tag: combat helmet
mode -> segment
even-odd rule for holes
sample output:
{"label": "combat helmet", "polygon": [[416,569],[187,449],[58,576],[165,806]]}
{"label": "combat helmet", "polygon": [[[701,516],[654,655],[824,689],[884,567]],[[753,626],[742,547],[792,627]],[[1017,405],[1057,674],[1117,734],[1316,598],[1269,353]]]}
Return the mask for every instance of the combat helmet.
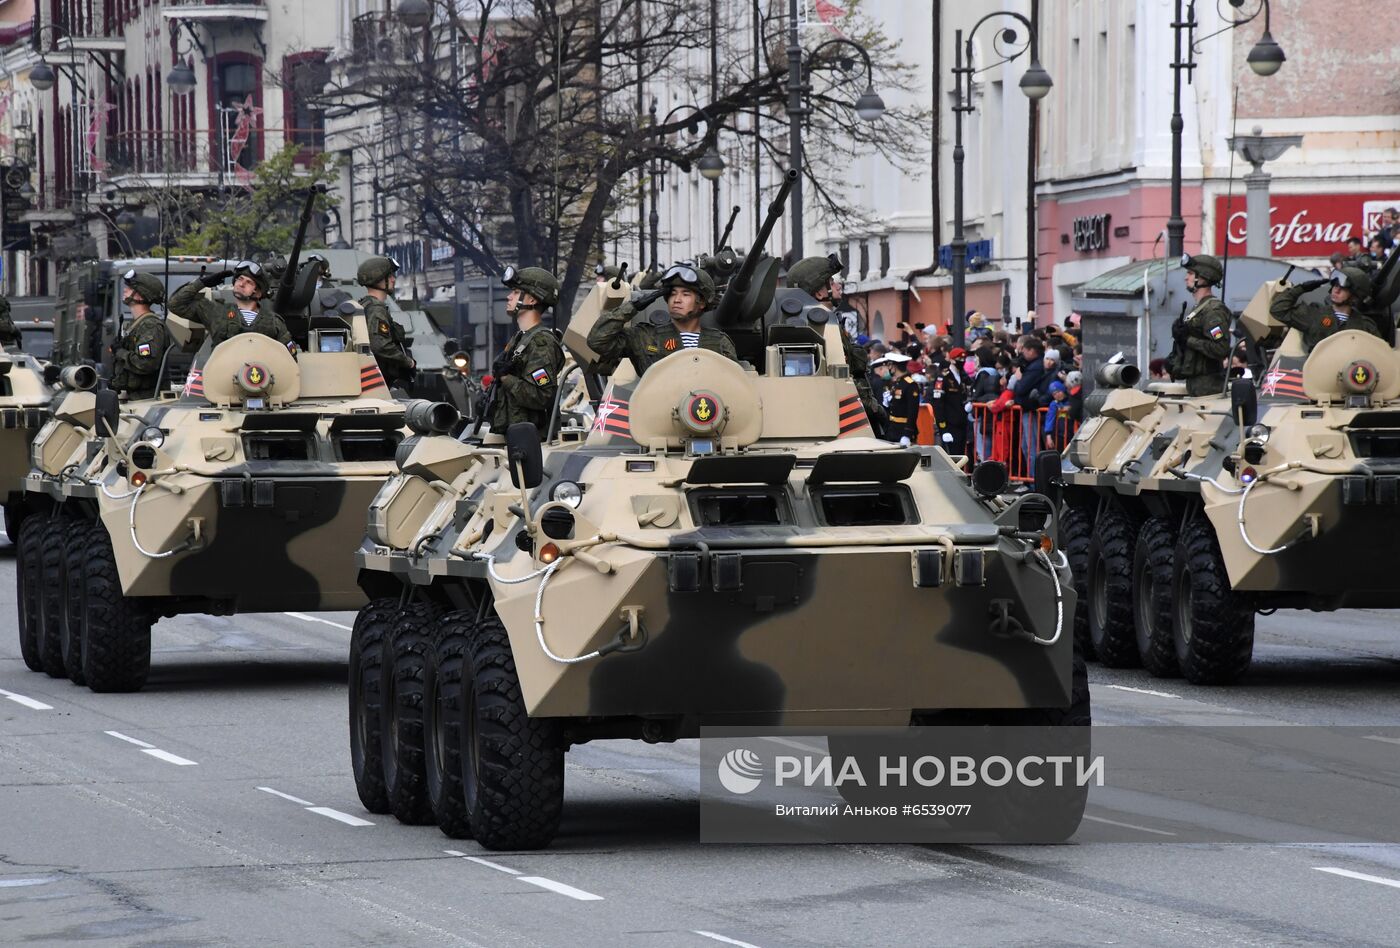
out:
{"label": "combat helmet", "polygon": [[548,271],[539,267],[526,267],[518,269],[508,265],[502,275],[502,283],[509,288],[530,294],[538,300],[540,310],[554,305],[558,298],[560,284],[556,277]]}
{"label": "combat helmet", "polygon": [[1181,259],[1181,264],[1184,269],[1195,274],[1210,285],[1219,285],[1223,278],[1223,268],[1218,258],[1206,254],[1190,255],[1183,253]]}
{"label": "combat helmet", "polygon": [[163,303],[165,298],[165,288],[161,280],[152,274],[130,269],[123,274],[123,283],[138,292],[147,305],[152,305]]}
{"label": "combat helmet", "polygon": [[703,306],[707,307],[713,302],[715,295],[715,284],[708,272],[689,261],[685,261],[669,268],[662,276],[661,285],[667,297],[674,288],[684,288],[692,290],[700,299]]}
{"label": "combat helmet", "polygon": [[841,272],[844,268],[837,256],[831,255],[826,257],[812,256],[801,259],[788,270],[786,278],[787,286],[799,289],[814,297],[820,291],[828,287],[832,277]]}
{"label": "combat helmet", "polygon": [[270,293],[270,280],[267,268],[255,261],[249,260],[242,260],[234,269],[235,279],[239,276],[247,276],[252,280],[264,298]]}
{"label": "combat helmet", "polygon": [[390,276],[396,274],[399,269],[397,262],[387,256],[374,256],[363,261],[358,267],[356,277],[357,283],[368,288],[380,284]]}
{"label": "combat helmet", "polygon": [[1346,266],[1334,271],[1328,281],[1333,285],[1339,286],[1350,291],[1354,302],[1360,303],[1370,297],[1372,290],[1372,278],[1366,271],[1358,267]]}

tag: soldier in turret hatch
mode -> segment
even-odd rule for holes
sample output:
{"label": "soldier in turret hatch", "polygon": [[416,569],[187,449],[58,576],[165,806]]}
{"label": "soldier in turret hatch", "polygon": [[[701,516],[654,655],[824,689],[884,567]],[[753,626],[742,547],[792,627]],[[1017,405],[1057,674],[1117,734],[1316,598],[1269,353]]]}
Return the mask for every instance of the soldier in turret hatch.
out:
{"label": "soldier in turret hatch", "polygon": [[[588,344],[599,356],[596,369],[600,375],[611,375],[624,356],[631,360],[639,376],[665,356],[689,348],[702,348],[717,352],[737,362],[737,352],[728,335],[719,330],[700,326],[700,316],[714,300],[715,286],[708,273],[687,262],[670,267],[662,276],[661,289],[644,295],[635,302],[624,302],[600,318],[587,337]],[[659,295],[665,295],[670,318],[658,313],[635,325],[629,325],[631,318]]]}

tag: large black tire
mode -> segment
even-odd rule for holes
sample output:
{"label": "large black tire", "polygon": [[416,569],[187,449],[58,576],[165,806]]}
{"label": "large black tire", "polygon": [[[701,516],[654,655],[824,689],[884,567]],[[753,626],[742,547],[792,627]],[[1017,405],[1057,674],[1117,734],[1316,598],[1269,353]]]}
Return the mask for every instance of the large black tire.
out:
{"label": "large black tire", "polygon": [[39,645],[43,671],[52,678],[66,678],[67,673],[62,654],[62,615],[64,594],[63,571],[67,532],[74,522],[58,516],[45,521],[38,541],[39,601]]}
{"label": "large black tire", "polygon": [[1088,552],[1087,586],[1089,635],[1096,658],[1107,667],[1119,668],[1136,667],[1140,662],[1136,643],[1131,595],[1133,554],[1140,523],[1120,508],[1111,506],[1106,508],[1095,523]]}
{"label": "large black tire", "polygon": [[1062,510],[1058,526],[1058,545],[1065,554],[1071,567],[1072,581],[1076,596],[1076,604],[1073,619],[1073,628],[1076,647],[1086,660],[1091,660],[1095,657],[1089,633],[1087,580],[1089,548],[1092,536],[1092,516],[1085,508],[1068,503]]}
{"label": "large black tire", "polygon": [[1231,590],[1227,572],[1212,526],[1199,516],[1186,525],[1176,545],[1173,589],[1175,610],[1174,639],[1176,655],[1182,673],[1190,683],[1202,685],[1226,684],[1237,680],[1247,669],[1251,661],[1254,632],[1254,613],[1244,598]]}
{"label": "large black tire", "polygon": [[150,671],[152,613],[138,600],[124,596],[110,539],[105,529],[99,527],[91,532],[82,566],[85,585],[82,608],[82,673],[93,692],[134,692],[144,687]]}
{"label": "large black tire", "polygon": [[493,612],[471,630],[463,673],[462,779],[468,819],[474,835],[483,847],[494,850],[536,849],[547,845],[557,833],[562,813],[564,790],[564,748],[556,721],[527,716],[508,635]]}
{"label": "large black tire", "polygon": [[349,725],[352,772],[361,803],[370,813],[385,814],[391,812],[385,787],[380,740],[382,712],[382,668],[385,648],[398,608],[398,599],[384,598],[373,600],[360,609],[353,626],[349,655]]}
{"label": "large black tire", "polygon": [[39,559],[40,538],[46,518],[31,515],[22,524],[17,537],[11,536],[16,545],[16,598],[18,613],[19,639],[21,655],[25,664],[31,671],[40,672],[44,670],[40,641],[40,601],[41,578]]}
{"label": "large black tire", "polygon": [[1155,678],[1169,678],[1181,675],[1173,635],[1174,613],[1172,597],[1176,534],[1171,522],[1164,518],[1153,517],[1145,521],[1137,538],[1133,561],[1133,609],[1136,644],[1143,666]]}
{"label": "large black tire", "polygon": [[429,803],[439,827],[446,836],[459,839],[471,838],[471,828],[467,813],[461,772],[462,710],[462,672],[469,636],[475,625],[475,611],[465,611],[446,614],[437,623],[431,648],[428,653],[429,667],[425,676],[425,691],[423,705],[424,765]]}
{"label": "large black tire", "polygon": [[383,670],[383,714],[381,718],[381,754],[383,762],[385,788],[391,813],[401,822],[410,825],[433,824],[434,818],[427,794],[423,747],[423,715],[424,681],[432,631],[437,618],[437,608],[423,603],[410,603],[396,616],[385,655]]}
{"label": "large black tire", "polygon": [[12,545],[18,547],[19,535],[25,518],[21,503],[4,504],[3,513],[3,521],[6,534]]}
{"label": "large black tire", "polygon": [[102,529],[97,524],[83,520],[72,520],[66,535],[61,575],[60,646],[66,674],[75,685],[86,685],[82,661],[82,637],[85,582],[84,578],[85,562],[88,547],[93,541],[93,535]]}

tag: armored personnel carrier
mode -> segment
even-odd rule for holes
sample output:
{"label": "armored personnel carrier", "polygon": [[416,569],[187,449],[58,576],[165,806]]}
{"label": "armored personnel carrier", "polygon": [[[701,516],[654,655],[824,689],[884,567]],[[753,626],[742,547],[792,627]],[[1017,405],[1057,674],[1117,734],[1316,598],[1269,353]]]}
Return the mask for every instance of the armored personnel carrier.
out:
{"label": "armored personnel carrier", "polygon": [[[19,577],[20,637],[29,667],[104,691],[139,690],[148,676],[153,621],[183,613],[354,610],[364,603],[352,557],[363,535],[365,509],[394,468],[393,459],[405,434],[405,407],[392,397],[369,349],[368,328],[361,308],[338,289],[317,289],[317,274],[297,268],[294,248],[291,280],[284,281],[275,304],[301,345],[296,355],[274,339],[253,332],[234,336],[213,348],[203,345],[182,388],[149,401],[120,402],[112,390],[69,392],[34,445],[28,496],[37,512],[21,531]],[[173,313],[168,320],[177,339],[199,342],[197,329]]]}
{"label": "armored personnel carrier", "polygon": [[[1400,528],[1400,359],[1391,342],[1359,331],[1338,332],[1306,353],[1301,335],[1268,316],[1268,305],[1283,281],[1271,281],[1262,286],[1239,321],[1254,343],[1276,350],[1258,381],[1238,380],[1220,397],[1186,398],[1183,385],[1156,382],[1139,391],[1140,372],[1130,365],[1107,365],[1098,371],[1099,390],[1085,405],[1093,413],[1069,444],[1063,462],[1064,501],[1059,540],[1073,567],[1081,605],[1075,624],[1082,648],[1113,668],[1141,665],[1158,678],[1182,675],[1195,684],[1235,682],[1250,667],[1256,614],[1277,609],[1400,608],[1400,592],[1387,556],[1377,554],[1376,544]],[[1393,332],[1391,280],[1380,280],[1378,323]]]}
{"label": "armored personnel carrier", "polygon": [[24,479],[29,469],[30,445],[49,416],[49,406],[58,389],[55,369],[51,370],[31,355],[18,349],[6,348],[0,351],[0,503],[3,507],[5,531],[13,542],[17,537],[26,509],[24,502]]}
{"label": "armored personnel carrier", "polygon": [[[696,736],[701,725],[805,726],[890,725],[902,728],[953,708],[1025,722],[1088,723],[1088,694],[1082,663],[1075,666],[1068,626],[1074,606],[1068,568],[1052,545],[1054,510],[1045,496],[1003,497],[1006,469],[994,463],[969,473],[939,449],[906,450],[873,437],[844,357],[839,327],[826,310],[789,295],[774,303],[777,264],[751,250],[715,314],[731,324],[746,365],[705,350],[682,349],[653,365],[639,381],[624,361],[603,392],[591,429],[552,421],[544,443],[533,425],[515,425],[493,445],[438,435],[413,438],[401,445],[397,472],[371,505],[368,535],[357,560],[368,603],[355,620],[350,659],[350,746],[357,788],[364,806],[498,849],[544,847],[560,827],[566,749],[597,738],[636,738],[656,742]],[[617,280],[597,284],[572,317],[565,339],[574,361],[587,368],[596,356],[582,342],[600,314],[626,300],[631,288]],[[432,427],[449,431],[455,414],[443,404]],[[778,199],[755,246],[760,248],[782,205]],[[874,621],[875,608],[899,620]]]}

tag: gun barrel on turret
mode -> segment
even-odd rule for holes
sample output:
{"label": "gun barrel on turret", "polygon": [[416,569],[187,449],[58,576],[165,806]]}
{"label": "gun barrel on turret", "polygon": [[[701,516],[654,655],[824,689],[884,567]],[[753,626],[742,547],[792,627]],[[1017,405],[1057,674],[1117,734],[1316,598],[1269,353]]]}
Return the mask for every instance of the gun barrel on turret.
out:
{"label": "gun barrel on turret", "polygon": [[312,217],[315,200],[318,195],[326,193],[327,187],[323,184],[315,184],[308,189],[306,199],[299,222],[292,249],[282,278],[279,284],[274,309],[280,313],[286,310],[294,290],[295,278],[300,261],[300,256],[308,227]]}
{"label": "gun barrel on turret", "polygon": [[722,234],[717,244],[713,249],[714,254],[718,255],[722,249],[726,247],[735,222],[741,210],[740,205],[734,205]]}
{"label": "gun barrel on turret", "polygon": [[721,329],[735,325],[739,317],[742,304],[759,261],[764,256],[766,244],[774,228],[784,212],[785,204],[799,173],[796,169],[789,169],[785,174],[781,184],[741,265],[729,282],[715,312],[715,322]]}

